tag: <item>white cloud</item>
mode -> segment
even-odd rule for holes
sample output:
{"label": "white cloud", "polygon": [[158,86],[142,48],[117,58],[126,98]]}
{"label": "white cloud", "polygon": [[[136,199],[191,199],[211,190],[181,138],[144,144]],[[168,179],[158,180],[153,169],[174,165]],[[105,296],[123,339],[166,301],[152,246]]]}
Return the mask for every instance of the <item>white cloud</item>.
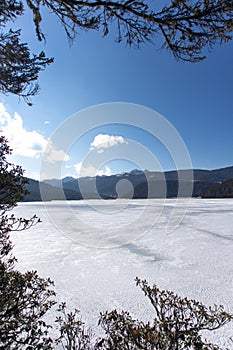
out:
{"label": "white cloud", "polygon": [[105,166],[104,169],[100,170],[98,170],[98,175],[101,176],[105,175],[106,176],[111,176],[112,174],[111,169],[107,166]]}
{"label": "white cloud", "polygon": [[69,158],[63,150],[56,150],[53,145],[51,140],[47,139],[41,134],[35,130],[29,131],[24,128],[23,121],[22,117],[16,112],[13,117],[7,112],[5,107],[3,103],[0,103],[0,129],[3,133],[4,136],[8,139],[10,146],[13,150],[12,154],[15,156],[21,156],[33,158],[39,158],[45,151],[46,160],[51,162],[64,160],[66,162]]}
{"label": "white cloud", "polygon": [[23,120],[19,114],[15,113],[13,117],[7,112],[3,103],[0,103],[0,121],[1,129],[4,135],[8,139],[10,146],[13,150],[13,155],[18,155],[28,157],[37,157],[43,152],[46,145],[47,141],[42,135],[35,130],[31,131],[27,131],[23,126]]}
{"label": "white cloud", "polygon": [[100,134],[96,135],[92,143],[91,144],[90,150],[92,150],[96,149],[98,153],[102,153],[104,152],[104,148],[107,148],[112,147],[119,144],[125,144],[129,143],[121,136],[104,134],[103,134]]}
{"label": "white cloud", "polygon": [[76,164],[75,163],[74,167],[77,173],[78,177],[83,177],[88,176],[93,177],[99,175],[97,176],[101,176],[105,175],[108,176],[112,175],[111,170],[108,166],[105,166],[104,169],[97,169],[93,166],[92,165],[84,166],[83,167],[82,162],[80,162]]}
{"label": "white cloud", "polygon": [[47,121],[44,121],[45,126],[46,125],[50,124],[50,121],[46,120]]}
{"label": "white cloud", "polygon": [[46,147],[46,148],[44,151],[44,156],[46,161],[50,163],[53,163],[57,161],[67,161],[70,159],[68,155],[62,150],[59,150],[55,149],[51,140],[48,140]]}

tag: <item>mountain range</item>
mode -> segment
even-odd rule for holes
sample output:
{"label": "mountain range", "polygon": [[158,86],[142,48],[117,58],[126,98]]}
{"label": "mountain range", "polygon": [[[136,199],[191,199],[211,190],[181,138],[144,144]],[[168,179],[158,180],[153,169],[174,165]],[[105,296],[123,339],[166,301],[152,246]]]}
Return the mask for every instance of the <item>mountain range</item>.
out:
{"label": "mountain range", "polygon": [[[47,200],[60,200],[64,199],[71,200],[79,200],[84,198],[95,199],[101,198],[105,199],[128,198],[162,198],[165,196],[168,198],[173,198],[177,196],[178,191],[178,178],[180,179],[179,184],[184,188],[190,184],[189,176],[190,170],[169,171],[165,172],[148,171],[148,170],[143,171],[135,169],[129,172],[108,176],[85,177],[77,179],[72,177],[68,177],[61,179],[50,179],[40,182],[29,178],[27,188],[30,194],[25,197],[23,201],[36,201]],[[193,169],[193,197],[216,198],[233,198],[233,166],[224,168],[212,170]],[[148,196],[148,187],[150,190]],[[41,190],[43,195],[41,197]]]}

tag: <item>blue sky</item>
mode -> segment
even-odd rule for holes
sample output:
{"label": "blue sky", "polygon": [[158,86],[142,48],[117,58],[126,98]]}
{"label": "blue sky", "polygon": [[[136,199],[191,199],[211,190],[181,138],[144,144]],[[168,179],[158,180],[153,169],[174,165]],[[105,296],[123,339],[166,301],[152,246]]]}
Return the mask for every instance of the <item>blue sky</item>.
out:
{"label": "blue sky", "polygon": [[[29,107],[15,96],[0,96],[2,129],[12,135],[11,142],[18,150],[14,156],[14,161],[23,166],[28,176],[39,178],[42,149],[62,122],[79,111],[94,105],[112,102],[125,102],[139,104],[159,112],[174,126],[184,141],[189,152],[194,168],[211,169],[233,165],[232,151],[233,147],[233,47],[232,42],[221,46],[216,46],[208,53],[205,61],[196,64],[176,62],[170,53],[158,50],[160,45],[144,45],[138,50],[114,42],[114,32],[108,38],[102,38],[102,34],[97,32],[81,32],[70,48],[62,28],[53,17],[41,24],[47,35],[46,45],[36,42],[30,14],[26,14],[17,24],[23,28],[24,39],[29,42],[33,52],[44,50],[48,56],[55,56],[55,63],[48,67],[40,76],[41,93],[32,100],[33,106]],[[98,135],[105,135],[108,143],[110,135],[115,137],[113,144],[107,144],[111,148],[119,146],[118,137],[134,140],[153,152],[158,159],[162,169],[167,170],[174,168],[174,161],[161,143],[142,130],[122,125],[106,125],[90,131],[71,147],[63,163],[63,176],[68,175],[77,176],[78,165],[89,151],[92,143]],[[104,165],[99,174],[108,174],[132,169],[137,165],[129,160],[114,160],[114,154],[112,161]],[[80,125],[86,121],[80,120]],[[16,123],[15,112],[18,116]],[[59,153],[62,158],[62,149]],[[17,137],[17,142],[12,140]]]}

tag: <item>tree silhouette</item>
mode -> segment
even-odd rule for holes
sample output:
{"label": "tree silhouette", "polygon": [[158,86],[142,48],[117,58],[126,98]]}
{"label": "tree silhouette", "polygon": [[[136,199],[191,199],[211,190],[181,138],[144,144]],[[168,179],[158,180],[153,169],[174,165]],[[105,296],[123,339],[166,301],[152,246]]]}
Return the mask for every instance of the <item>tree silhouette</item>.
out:
{"label": "tree silhouette", "polygon": [[233,316],[223,310],[222,306],[207,307],[200,302],[186,298],[181,298],[171,291],[161,290],[155,285],[150,287],[146,281],[136,278],[136,283],[142,290],[149,299],[155,311],[154,321],[145,323],[132,318],[128,311],[119,312],[115,310],[102,314],[100,318],[100,323],[105,331],[106,337],[101,339],[98,344],[98,349],[107,350],[189,350],[221,350],[218,346],[204,340],[201,331],[206,330],[216,330],[232,320]]}
{"label": "tree silhouette", "polygon": [[21,273],[15,269],[15,264],[16,260],[12,253],[12,245],[9,234],[13,231],[22,231],[31,227],[38,223],[39,219],[35,216],[29,219],[20,218],[16,218],[14,214],[8,214],[17,204],[18,200],[22,199],[26,192],[25,187],[27,180],[22,176],[23,172],[20,166],[16,166],[8,162],[7,157],[12,152],[4,136],[0,136],[0,239],[0,349],[45,349],[51,349],[51,340],[48,336],[48,332],[49,326],[44,322],[43,317],[55,302],[50,298],[56,294],[48,288],[53,284],[50,279],[44,279],[39,277],[36,271],[29,271],[25,273]]}

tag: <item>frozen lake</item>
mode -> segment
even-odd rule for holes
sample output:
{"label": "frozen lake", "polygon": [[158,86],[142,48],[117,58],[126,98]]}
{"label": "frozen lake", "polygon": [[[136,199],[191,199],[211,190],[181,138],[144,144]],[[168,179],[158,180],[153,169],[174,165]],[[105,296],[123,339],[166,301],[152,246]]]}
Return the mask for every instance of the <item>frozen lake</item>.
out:
{"label": "frozen lake", "polygon": [[[149,302],[134,282],[135,276],[145,279],[163,289],[170,289],[182,296],[197,299],[208,305],[221,304],[229,311],[233,313],[233,199],[197,199],[176,201],[172,199],[164,201],[153,199],[148,201],[144,200],[88,201],[59,202],[41,203],[22,203],[16,210],[17,216],[28,217],[36,213],[43,222],[27,231],[11,234],[15,246],[14,252],[18,260],[18,268],[23,271],[34,268],[44,277],[50,276],[55,282],[58,298],[67,302],[70,307],[80,309],[84,321],[95,328],[97,323],[99,312],[116,308],[120,310],[127,309],[135,318],[150,319],[154,314]],[[228,325],[213,333],[210,339],[223,347],[233,348],[233,342],[228,338],[233,337],[232,325]]]}

